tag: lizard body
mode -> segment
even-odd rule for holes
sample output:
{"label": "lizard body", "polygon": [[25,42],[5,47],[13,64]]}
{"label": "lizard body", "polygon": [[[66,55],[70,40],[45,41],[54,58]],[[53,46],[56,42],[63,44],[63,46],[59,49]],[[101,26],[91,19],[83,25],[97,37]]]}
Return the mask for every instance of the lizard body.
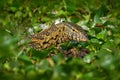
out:
{"label": "lizard body", "polygon": [[49,28],[45,29],[40,32],[36,34],[31,35],[30,38],[31,39],[30,46],[31,46],[37,50],[41,50],[49,47],[52,45],[56,45],[61,43],[64,42],[72,40],[74,40],[78,42],[81,41],[86,41],[88,40],[86,35],[83,29],[79,26],[75,24],[67,22],[62,22],[60,23],[51,25]]}

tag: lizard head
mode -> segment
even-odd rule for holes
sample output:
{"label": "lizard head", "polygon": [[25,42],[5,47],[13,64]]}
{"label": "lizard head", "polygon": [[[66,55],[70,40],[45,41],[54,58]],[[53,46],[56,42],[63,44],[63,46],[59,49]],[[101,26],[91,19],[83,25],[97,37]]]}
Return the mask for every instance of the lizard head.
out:
{"label": "lizard head", "polygon": [[67,31],[69,37],[70,37],[71,40],[80,41],[87,41],[88,39],[83,29],[81,29],[83,28],[75,24],[71,23],[64,23],[67,28],[68,33]]}

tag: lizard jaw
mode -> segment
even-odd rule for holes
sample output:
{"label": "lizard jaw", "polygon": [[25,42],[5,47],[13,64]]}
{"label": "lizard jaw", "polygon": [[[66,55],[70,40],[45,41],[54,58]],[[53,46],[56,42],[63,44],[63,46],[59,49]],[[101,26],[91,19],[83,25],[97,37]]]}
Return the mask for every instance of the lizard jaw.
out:
{"label": "lizard jaw", "polygon": [[80,41],[87,41],[88,40],[87,36],[84,35],[80,33],[81,34],[71,33],[73,34],[69,33],[69,36],[71,40],[74,40],[79,42]]}

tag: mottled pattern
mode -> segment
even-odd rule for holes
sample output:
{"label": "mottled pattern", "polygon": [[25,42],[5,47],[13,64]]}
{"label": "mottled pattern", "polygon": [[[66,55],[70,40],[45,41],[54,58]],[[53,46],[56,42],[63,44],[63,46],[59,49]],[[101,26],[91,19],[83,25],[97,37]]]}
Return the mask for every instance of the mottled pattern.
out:
{"label": "mottled pattern", "polygon": [[39,50],[47,48],[51,46],[52,45],[56,45],[66,41],[74,40],[77,41],[87,41],[87,38],[85,33],[83,29],[79,26],[75,24],[71,23],[62,22],[57,24],[52,24],[49,28],[45,29],[38,33],[33,35],[29,36],[31,40],[30,45],[31,46],[37,50]]}

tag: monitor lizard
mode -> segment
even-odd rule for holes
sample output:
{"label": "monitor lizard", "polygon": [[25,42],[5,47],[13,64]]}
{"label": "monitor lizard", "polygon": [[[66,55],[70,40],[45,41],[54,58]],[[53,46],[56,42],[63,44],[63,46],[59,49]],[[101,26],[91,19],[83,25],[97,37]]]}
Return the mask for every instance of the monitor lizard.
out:
{"label": "monitor lizard", "polygon": [[[34,49],[39,50],[45,49],[48,48],[53,45],[57,46],[58,44],[72,40],[79,42],[80,41],[86,41],[88,40],[87,36],[85,32],[82,28],[82,27],[79,26],[73,23],[69,22],[61,22],[57,24],[54,24],[54,22],[51,26],[45,29],[44,29],[38,33],[36,34],[30,35],[29,37],[31,40],[29,45],[33,47]],[[76,54],[74,53],[78,53],[80,52],[75,49],[70,49],[72,50],[67,51],[68,52],[72,54],[72,53]],[[63,53],[67,54],[66,51],[64,51],[63,52],[61,48],[58,49]]]}

